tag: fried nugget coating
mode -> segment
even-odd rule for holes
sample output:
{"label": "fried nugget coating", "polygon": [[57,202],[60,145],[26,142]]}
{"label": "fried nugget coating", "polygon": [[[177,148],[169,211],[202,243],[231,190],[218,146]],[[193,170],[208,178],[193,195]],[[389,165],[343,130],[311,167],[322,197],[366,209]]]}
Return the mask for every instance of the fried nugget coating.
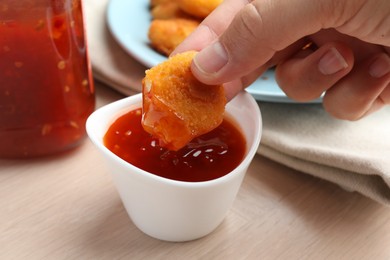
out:
{"label": "fried nugget coating", "polygon": [[142,123],[144,130],[158,138],[160,142],[160,146],[176,151],[183,147],[194,138],[210,131],[217,127],[223,120],[226,102],[227,102],[222,85],[206,85],[198,81],[193,75],[190,69],[192,59],[196,53],[195,51],[190,51],[184,53],[178,54],[170,58],[166,61],[146,71],[146,75],[142,82],[143,86],[143,114]]}
{"label": "fried nugget coating", "polygon": [[167,56],[169,56],[172,51],[189,35],[196,29],[199,24],[199,21],[190,19],[177,18],[173,19],[166,19],[168,20],[160,19],[156,19],[151,22],[149,29],[148,36],[152,47],[159,52]]}
{"label": "fried nugget coating", "polygon": [[179,6],[175,1],[171,1],[173,2],[162,3],[157,5],[152,8],[150,14],[151,12],[152,19],[163,19],[182,18],[186,18],[191,19],[191,16],[182,10]]}
{"label": "fried nugget coating", "polygon": [[180,8],[185,12],[189,14],[202,19],[209,15],[223,0],[177,0],[177,2]]}
{"label": "fried nugget coating", "polygon": [[176,2],[176,0],[150,0],[150,7],[154,7],[160,4],[163,4],[172,2]]}

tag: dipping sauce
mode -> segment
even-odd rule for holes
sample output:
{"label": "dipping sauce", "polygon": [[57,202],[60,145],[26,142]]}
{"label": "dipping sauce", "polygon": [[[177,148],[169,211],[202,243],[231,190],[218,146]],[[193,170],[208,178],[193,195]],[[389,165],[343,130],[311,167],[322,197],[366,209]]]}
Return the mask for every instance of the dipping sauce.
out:
{"label": "dipping sauce", "polygon": [[240,164],[244,157],[246,148],[246,142],[242,134],[232,122],[225,118],[221,125],[212,131],[194,139],[183,148],[177,151],[171,151],[161,147],[158,145],[159,141],[144,130],[141,124],[142,114],[142,108],[131,111],[121,116],[109,127],[104,137],[104,145],[116,155],[135,166],[146,171],[169,179],[190,182],[197,182],[215,179],[225,175],[231,171]]}
{"label": "dipping sauce", "polygon": [[7,157],[20,158],[44,155],[69,149],[79,144],[86,135],[85,130],[85,122],[87,118],[94,109],[95,102],[93,85],[85,42],[82,9],[80,0],[59,0],[55,1],[39,0],[5,0],[0,3],[0,157]]}

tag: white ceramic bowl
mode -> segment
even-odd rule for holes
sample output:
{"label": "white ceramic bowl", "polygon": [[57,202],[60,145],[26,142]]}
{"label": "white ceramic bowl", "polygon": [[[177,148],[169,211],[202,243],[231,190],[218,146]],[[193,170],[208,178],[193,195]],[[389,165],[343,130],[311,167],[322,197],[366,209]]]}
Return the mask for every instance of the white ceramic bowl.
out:
{"label": "white ceramic bowl", "polygon": [[206,235],[213,231],[223,220],[226,214],[231,207],[239,189],[248,167],[255,154],[260,142],[262,127],[262,120],[258,105],[251,95],[243,91],[227,104],[226,109],[227,114],[235,121],[246,139],[247,147],[244,159],[233,171],[222,177],[213,180],[201,182],[185,182],[168,179],[151,174],[132,165],[117,156],[104,146],[103,138],[110,125],[120,116],[131,110],[141,107],[142,98],[140,94],[128,97],[105,106],[95,111],[88,119],[86,125],[87,132],[89,137],[106,159],[107,164],[124,205],[134,224],[143,232],[158,239],[169,241],[186,241],[196,239]]}

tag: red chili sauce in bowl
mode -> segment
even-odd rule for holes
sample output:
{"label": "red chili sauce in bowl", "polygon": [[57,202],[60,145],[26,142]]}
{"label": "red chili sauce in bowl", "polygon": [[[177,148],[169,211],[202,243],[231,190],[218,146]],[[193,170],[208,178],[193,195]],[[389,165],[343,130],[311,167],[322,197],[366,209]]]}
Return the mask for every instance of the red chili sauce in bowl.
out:
{"label": "red chili sauce in bowl", "polygon": [[246,143],[245,139],[240,131],[231,120],[225,118],[221,125],[212,131],[199,137],[195,138],[183,148],[177,151],[171,151],[159,146],[159,141],[144,130],[141,124],[142,114],[141,108],[131,111],[118,118],[108,129],[104,137],[104,145],[111,151],[122,159],[139,168],[153,174],[170,179],[174,180],[190,182],[198,182],[212,180],[224,176],[230,172],[240,164],[244,157],[246,149]]}

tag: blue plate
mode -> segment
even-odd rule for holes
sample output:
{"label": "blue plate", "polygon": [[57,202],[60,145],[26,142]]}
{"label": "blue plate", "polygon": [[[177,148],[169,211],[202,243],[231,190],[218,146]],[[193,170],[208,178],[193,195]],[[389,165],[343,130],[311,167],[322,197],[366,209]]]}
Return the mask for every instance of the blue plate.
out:
{"label": "blue plate", "polygon": [[[150,0],[110,0],[107,11],[107,20],[109,29],[116,40],[126,52],[148,68],[152,67],[166,59],[166,57],[153,50],[149,45],[149,41],[147,35],[151,19],[149,7]],[[273,70],[269,70],[260,77],[251,85],[246,89],[256,99],[260,101],[281,102],[295,103],[295,101],[289,99],[279,87],[276,82]],[[321,102],[321,98],[317,100],[311,101],[316,103]]]}

